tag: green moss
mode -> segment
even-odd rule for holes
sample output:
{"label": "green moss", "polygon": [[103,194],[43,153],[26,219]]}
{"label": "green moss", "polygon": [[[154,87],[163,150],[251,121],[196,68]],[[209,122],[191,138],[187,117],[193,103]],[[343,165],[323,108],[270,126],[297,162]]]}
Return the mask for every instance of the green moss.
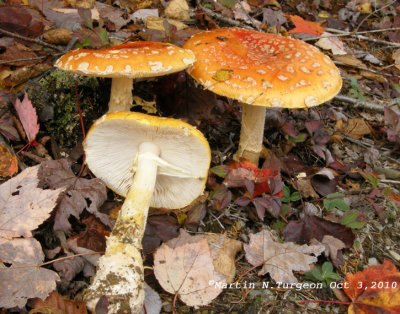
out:
{"label": "green moss", "polygon": [[71,74],[67,72],[55,69],[38,81],[31,81],[27,90],[29,97],[33,104],[37,109],[41,126],[41,130],[49,133],[61,146],[72,146],[82,137],[82,133],[75,91],[75,85],[76,83],[85,129],[92,124],[92,122],[106,112],[108,104],[110,88],[108,80]]}

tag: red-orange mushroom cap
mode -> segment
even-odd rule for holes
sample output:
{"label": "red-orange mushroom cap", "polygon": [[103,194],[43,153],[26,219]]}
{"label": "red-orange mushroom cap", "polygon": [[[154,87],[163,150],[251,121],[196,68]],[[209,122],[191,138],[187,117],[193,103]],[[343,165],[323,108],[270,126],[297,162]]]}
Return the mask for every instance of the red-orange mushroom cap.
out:
{"label": "red-orange mushroom cap", "polygon": [[193,52],[168,43],[141,41],[137,41],[103,49],[96,50],[84,49],[70,51],[56,61],[55,66],[65,71],[88,76],[105,77],[112,78],[111,92],[109,106],[109,112],[124,111],[129,111],[133,101],[132,92],[133,80],[136,78],[143,78],[161,76],[180,71],[185,69],[195,61]]}
{"label": "red-orange mushroom cap", "polygon": [[238,28],[222,28],[197,34],[190,39],[184,44],[183,48],[192,50],[197,60],[186,70],[192,77],[206,88],[217,94],[239,100],[243,105],[241,130],[239,148],[236,156],[245,158],[257,164],[262,147],[266,111],[264,107],[300,108],[316,106],[334,97],[340,90],[342,83],[339,71],[331,60],[316,48],[301,41],[287,37]]}
{"label": "red-orange mushroom cap", "polygon": [[315,47],[296,39],[239,28],[222,28],[197,34],[187,41],[183,48],[192,50],[197,60],[187,69],[191,76],[205,87],[217,94],[235,99],[247,104],[259,106],[272,107],[298,108],[315,106],[332,98],[339,92],[342,82],[339,71],[332,61]]}

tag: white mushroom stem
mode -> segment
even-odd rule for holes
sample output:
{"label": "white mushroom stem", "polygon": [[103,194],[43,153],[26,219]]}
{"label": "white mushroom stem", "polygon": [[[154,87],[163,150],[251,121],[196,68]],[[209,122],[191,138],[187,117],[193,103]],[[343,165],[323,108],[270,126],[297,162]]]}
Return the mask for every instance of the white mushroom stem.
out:
{"label": "white mushroom stem", "polygon": [[242,117],[240,138],[239,147],[235,157],[242,157],[252,162],[257,165],[259,160],[260,154],[262,150],[263,145],[264,129],[266,113],[266,108],[261,106],[255,106],[244,104],[242,104]]}
{"label": "white mushroom stem", "polygon": [[158,146],[150,142],[145,142],[139,145],[139,151],[132,167],[132,172],[135,172],[134,178],[111,234],[108,238],[106,252],[99,260],[96,274],[91,284],[84,294],[84,298],[89,309],[94,312],[96,304],[102,296],[106,296],[109,302],[108,313],[139,313],[143,307],[145,286],[143,273],[142,246],[141,242],[144,234],[148,212],[156,181],[157,174],[160,174],[183,178],[198,178],[182,168],[172,165],[159,157],[160,151]]}
{"label": "white mushroom stem", "polygon": [[113,78],[111,85],[111,91],[109,104],[109,108],[108,112],[129,111],[132,106],[133,100],[132,92],[134,79],[130,78]]}
{"label": "white mushroom stem", "polygon": [[145,285],[144,285],[143,262],[141,253],[143,237],[150,203],[154,190],[158,166],[154,159],[145,156],[157,156],[161,153],[156,145],[147,142],[141,144],[139,148],[139,154],[145,153],[141,158],[137,158],[136,172],[131,186],[112,232],[107,241],[107,248],[105,254],[100,258],[96,274],[91,284],[84,294],[84,298],[89,309],[93,312],[98,301],[103,295],[107,297],[109,304],[108,313],[139,313],[143,308]]}

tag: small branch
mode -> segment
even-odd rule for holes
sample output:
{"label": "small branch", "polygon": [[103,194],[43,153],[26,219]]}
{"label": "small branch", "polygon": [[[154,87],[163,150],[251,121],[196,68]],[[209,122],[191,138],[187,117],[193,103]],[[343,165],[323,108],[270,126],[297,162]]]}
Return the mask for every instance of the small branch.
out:
{"label": "small branch", "polygon": [[[348,96],[340,95],[336,95],[334,98],[341,101],[347,102],[353,104],[355,108],[363,108],[379,112],[384,112],[384,105],[382,104],[373,103],[373,102],[359,100]],[[392,106],[394,104],[387,104],[388,106]]]}
{"label": "small branch", "polygon": [[26,41],[32,42],[61,52],[63,50],[58,47],[54,45],[47,43],[39,39],[34,39],[27,37],[19,35],[18,34],[7,31],[0,28],[0,33],[1,33],[8,36],[20,39]]}
{"label": "small branch", "polygon": [[206,13],[207,13],[207,15],[220,21],[231,25],[248,29],[252,29],[253,31],[253,28],[240,22],[230,18],[228,18],[218,13],[214,12],[213,11],[202,6],[199,0],[196,0],[196,3],[198,7]]}
{"label": "small branch", "polygon": [[39,57],[34,57],[28,58],[16,59],[12,60],[0,61],[0,64],[5,64],[19,62],[31,61],[43,59],[47,57],[48,56],[41,56]]}
{"label": "small branch", "polygon": [[361,20],[361,21],[357,27],[355,31],[357,32],[358,30],[365,21],[373,15],[389,6],[393,5],[396,1],[397,0],[394,0],[377,9],[376,9]]}
{"label": "small branch", "polygon": [[378,74],[384,76],[388,76],[392,77],[393,75],[388,73],[384,73],[380,71],[373,70],[365,67],[360,66],[352,65],[351,66],[343,62],[339,61],[333,61],[336,65],[347,66],[349,66],[356,69],[370,72],[376,74]]}
{"label": "small branch", "polygon": [[[336,35],[336,37],[345,36],[349,36],[354,37],[360,40],[364,40],[369,41],[376,43],[394,47],[400,47],[400,43],[395,43],[368,37],[361,35],[357,35],[360,33],[357,33],[347,32],[335,29],[329,28],[325,28],[326,31],[338,34],[340,35]],[[370,33],[383,31],[385,30],[370,30],[372,31],[367,31]],[[325,37],[329,37],[327,36],[321,36],[321,38]],[[359,32],[362,33],[367,33],[365,32]],[[393,30],[391,29],[386,29],[389,30]],[[312,38],[315,39],[317,38]]]}

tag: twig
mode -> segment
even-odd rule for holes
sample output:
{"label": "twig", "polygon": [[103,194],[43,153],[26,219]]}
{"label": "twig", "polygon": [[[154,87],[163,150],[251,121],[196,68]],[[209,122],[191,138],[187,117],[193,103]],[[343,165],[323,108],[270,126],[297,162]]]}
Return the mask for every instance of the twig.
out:
{"label": "twig", "polygon": [[196,2],[197,6],[201,8],[205,13],[211,17],[219,20],[225,23],[229,24],[233,26],[236,26],[248,29],[253,29],[253,28],[240,22],[224,16],[218,13],[214,12],[213,11],[202,6],[199,0],[196,0]]}
{"label": "twig", "polygon": [[[347,32],[335,29],[329,28],[325,28],[326,31],[338,34],[337,36],[349,36],[354,37],[360,40],[364,40],[373,42],[377,43],[382,44],[393,47],[400,47],[400,43],[395,43],[368,37],[367,36],[359,35],[356,33]],[[375,30],[371,31],[367,31],[370,33],[374,32],[378,32],[378,30]],[[322,36],[320,37],[324,37],[326,36]],[[317,38],[312,38],[315,39]]]}
{"label": "twig", "polygon": [[[384,76],[388,76],[392,77],[393,75],[388,73],[384,73],[380,71],[373,70],[365,67],[353,65],[351,65],[351,67],[357,69],[370,72],[376,74],[382,75]],[[333,61],[336,65],[346,66],[350,66],[350,65],[340,61],[335,61],[337,60]]]}
{"label": "twig", "polygon": [[338,100],[347,102],[353,104],[355,108],[364,108],[375,111],[380,112],[384,112],[384,105],[379,104],[367,101],[364,101],[353,98],[348,96],[340,95],[336,95],[334,98]]}
{"label": "twig", "polygon": [[62,50],[62,49],[56,46],[45,42],[39,39],[34,39],[16,34],[2,29],[0,27],[0,33],[4,34],[5,35],[20,39],[26,41],[32,42],[61,52]]}
{"label": "twig", "polygon": [[365,21],[373,15],[378,12],[389,6],[390,6],[396,2],[396,0],[392,1],[377,9],[376,9],[361,20],[361,21],[355,30],[357,32],[358,30]]}
{"label": "twig", "polygon": [[48,56],[41,56],[39,57],[34,57],[28,58],[16,59],[12,60],[0,61],[0,64],[5,64],[17,62],[30,61],[38,60],[46,58]]}

